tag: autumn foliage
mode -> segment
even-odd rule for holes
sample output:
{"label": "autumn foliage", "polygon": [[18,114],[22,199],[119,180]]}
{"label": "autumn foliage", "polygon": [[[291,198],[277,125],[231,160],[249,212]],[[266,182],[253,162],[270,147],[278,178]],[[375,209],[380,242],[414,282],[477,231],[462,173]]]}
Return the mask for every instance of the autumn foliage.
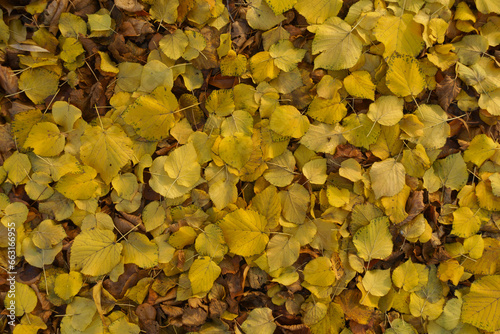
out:
{"label": "autumn foliage", "polygon": [[[0,5],[0,248],[0,295],[3,301],[0,329],[17,334],[55,333],[118,334],[158,333],[335,334],[387,333],[476,334],[500,331],[500,3],[496,0],[49,0],[15,1],[1,0]],[[7,234],[16,232],[15,264],[9,265]],[[13,299],[16,326],[9,325],[8,308]],[[15,297],[10,297],[8,278],[15,271]]]}

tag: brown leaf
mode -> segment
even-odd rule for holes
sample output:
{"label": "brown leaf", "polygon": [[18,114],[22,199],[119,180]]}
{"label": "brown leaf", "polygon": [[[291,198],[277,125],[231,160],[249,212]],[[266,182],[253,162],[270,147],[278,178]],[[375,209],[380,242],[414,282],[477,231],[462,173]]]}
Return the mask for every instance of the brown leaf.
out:
{"label": "brown leaf", "polygon": [[207,312],[200,308],[193,309],[191,308],[186,308],[182,316],[182,321],[183,325],[190,326],[201,326],[205,321],[207,317]]}
{"label": "brown leaf", "polygon": [[138,0],[115,0],[114,2],[117,7],[123,10],[130,12],[135,12],[140,11],[144,8],[142,4],[140,4]]}
{"label": "brown leaf", "polygon": [[358,304],[362,293],[358,290],[344,290],[340,295],[335,298],[335,302],[340,304],[345,314],[346,320],[352,320],[362,325],[368,325],[368,327],[373,327],[384,319],[381,311],[369,308],[365,306]]}
{"label": "brown leaf", "polygon": [[447,75],[441,82],[437,84],[436,92],[438,97],[439,105],[446,111],[451,103],[456,98],[459,93],[461,89],[459,85],[459,81]]}
{"label": "brown leaf", "polygon": [[10,68],[2,66],[0,66],[0,84],[7,94],[14,94],[19,91],[18,90],[18,78]]}

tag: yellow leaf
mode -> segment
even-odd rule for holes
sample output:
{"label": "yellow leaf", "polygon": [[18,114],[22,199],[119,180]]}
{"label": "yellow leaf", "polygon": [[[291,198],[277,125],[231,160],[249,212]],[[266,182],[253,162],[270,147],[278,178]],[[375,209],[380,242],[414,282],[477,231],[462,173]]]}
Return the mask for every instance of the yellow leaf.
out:
{"label": "yellow leaf", "polygon": [[405,184],[405,169],[403,165],[391,158],[383,161],[374,163],[370,170],[370,176],[373,190],[377,199],[383,196],[393,196],[399,193],[403,188]]}
{"label": "yellow leaf", "polygon": [[449,279],[455,286],[459,284],[461,278],[464,273],[464,268],[459,264],[457,260],[451,259],[440,263],[438,268],[437,275],[440,280],[446,283]]}
{"label": "yellow leaf", "polygon": [[387,126],[391,126],[397,124],[403,117],[403,113],[404,99],[393,96],[380,96],[375,102],[370,104],[369,109],[367,115],[373,122],[377,122],[382,125]]}
{"label": "yellow leaf", "polygon": [[43,249],[49,249],[61,242],[67,235],[63,227],[59,224],[55,224],[53,220],[47,220],[42,221],[32,232],[32,240],[36,247]]}
{"label": "yellow leaf", "polygon": [[160,86],[153,91],[150,95],[145,95],[141,96],[124,112],[123,117],[124,121],[135,129],[139,135],[149,140],[160,140],[167,137],[170,129],[174,126],[175,122],[174,112],[178,107],[178,103],[176,98],[167,88]]}
{"label": "yellow leaf", "polygon": [[480,278],[473,282],[470,289],[470,292],[464,296],[463,301],[461,320],[466,323],[470,324],[486,331],[492,332],[500,329],[500,275],[493,275]]}
{"label": "yellow leaf", "polygon": [[251,71],[252,71],[252,76],[255,82],[259,83],[258,82],[271,80],[277,77],[280,71],[280,70],[274,63],[273,57],[271,55],[268,51],[264,51],[258,53],[251,57],[249,62]]}
{"label": "yellow leaf", "polygon": [[327,167],[327,159],[313,159],[305,164],[302,169],[304,176],[308,179],[311,184],[324,184],[328,177],[326,173]]}
{"label": "yellow leaf", "polygon": [[331,285],[335,282],[336,278],[330,259],[326,257],[317,257],[305,265],[303,272],[305,281],[313,285],[323,286],[327,286]]}
{"label": "yellow leaf", "polygon": [[415,264],[409,259],[404,263],[395,268],[392,274],[392,279],[395,286],[399,288],[403,288],[406,291],[410,292],[414,291],[414,288],[418,286],[419,282],[419,276],[417,268]]}
{"label": "yellow leaf", "polygon": [[238,169],[242,169],[245,165],[250,159],[252,152],[253,142],[251,137],[238,134],[235,136],[226,137],[221,140],[219,147],[219,155],[222,160],[229,165]]}
{"label": "yellow leaf", "polygon": [[189,44],[189,40],[185,33],[180,29],[176,29],[173,33],[163,36],[159,43],[159,47],[162,52],[169,58],[175,60],[181,57]]}
{"label": "yellow leaf", "polygon": [[308,23],[313,24],[321,24],[325,22],[328,18],[336,16],[339,12],[342,6],[343,2],[342,0],[298,0],[295,5],[295,9],[303,16],[305,17]]}
{"label": "yellow leaf", "polygon": [[83,173],[77,174],[66,174],[56,183],[55,188],[56,190],[66,197],[72,200],[82,200],[89,199],[95,196],[99,186],[97,181],[95,179],[97,173],[94,168],[87,166],[82,166]]}
{"label": "yellow leaf", "polygon": [[453,212],[453,227],[451,233],[460,237],[466,238],[471,236],[477,233],[481,226],[481,220],[479,216],[473,212],[470,208],[466,207],[461,207]]}
{"label": "yellow leaf", "polygon": [[383,259],[389,256],[392,252],[393,246],[392,237],[389,231],[388,224],[388,219],[384,217],[372,219],[368,226],[365,226],[358,229],[353,238],[353,243],[358,251],[358,255],[363,259],[368,262],[374,259]]}
{"label": "yellow leaf", "polygon": [[492,157],[495,153],[497,149],[497,145],[491,138],[484,134],[479,134],[474,137],[466,151],[464,153],[464,162],[472,162],[479,167],[484,163],[484,161]]}
{"label": "yellow leaf", "polygon": [[391,278],[390,269],[385,270],[373,270],[367,271],[365,275],[362,280],[363,286],[367,293],[376,296],[383,296],[387,294],[391,288],[392,284]]}
{"label": "yellow leaf", "polygon": [[241,326],[246,334],[273,334],[276,328],[276,324],[274,323],[274,319],[272,314],[272,310],[266,307],[264,308],[256,308],[251,311],[246,319]]}
{"label": "yellow leaf", "polygon": [[265,230],[267,223],[265,217],[254,211],[241,209],[239,209],[226,215],[218,224],[223,231],[226,242],[231,252],[238,255],[249,256],[261,253],[265,248],[269,240]]}
{"label": "yellow leaf", "polygon": [[[371,76],[369,72],[365,71],[354,71],[348,76],[344,80],[344,84],[345,88],[349,94],[353,96],[358,98],[375,100],[375,90],[376,86],[373,84]],[[385,125],[387,124],[379,123]]]}
{"label": "yellow leaf", "polygon": [[209,292],[218,276],[219,276],[221,272],[221,268],[214,262],[208,257],[200,257],[194,261],[189,270],[188,275],[189,279],[191,282],[191,287],[193,295],[203,295],[208,292]]}
{"label": "yellow leaf", "polygon": [[386,83],[388,88],[396,95],[400,97],[413,96],[417,96],[426,86],[425,79],[418,62],[413,56],[395,53],[390,58],[387,63],[389,67],[386,76]]}
{"label": "yellow leaf", "polygon": [[[36,104],[42,104],[47,97],[56,94],[58,88],[59,78],[59,74],[44,68],[33,68],[22,72],[18,82],[20,90],[25,92],[25,93],[32,102]],[[40,81],[45,84],[40,85]]]}
{"label": "yellow leaf", "polygon": [[291,265],[298,259],[300,248],[300,244],[295,237],[289,237],[282,235],[274,235],[270,240],[268,245],[266,254],[268,259],[269,271],[274,271]]}
{"label": "yellow leaf", "polygon": [[3,167],[7,173],[8,179],[16,186],[23,182],[26,179],[30,172],[32,167],[29,159],[27,155],[16,151],[4,161]]}
{"label": "yellow leaf", "polygon": [[269,54],[273,59],[274,65],[283,71],[289,72],[296,68],[298,63],[302,60],[307,50],[301,49],[296,49],[292,43],[288,40],[281,40],[269,47]]}
{"label": "yellow leaf", "polygon": [[125,264],[129,263],[133,263],[142,268],[150,268],[156,266],[158,263],[158,248],[156,244],[148,239],[146,235],[136,232],[131,232],[127,239],[122,241],[121,243],[123,247],[123,261]]}
{"label": "yellow leaf", "polygon": [[196,251],[201,255],[210,257],[210,258],[219,260],[222,259],[227,252],[227,247],[225,244],[224,236],[221,228],[214,224],[208,224],[204,229],[203,233],[200,233],[196,239],[195,244]]}
{"label": "yellow leaf", "polygon": [[382,15],[378,20],[373,32],[378,41],[383,42],[385,49],[382,57],[386,58],[392,56],[395,52],[401,54],[412,56],[411,58],[418,55],[424,46],[421,27],[418,23],[413,20],[413,15],[407,13],[399,16],[387,15]]}
{"label": "yellow leaf", "polygon": [[314,68],[323,68],[331,70],[340,70],[349,68],[355,65],[358,61],[361,55],[363,44],[361,39],[353,33],[353,28],[343,20],[337,17],[331,17],[320,25],[312,25],[306,28],[316,34],[312,46],[312,52],[314,55],[320,53],[314,61]]}
{"label": "yellow leaf", "polygon": [[264,0],[252,0],[251,5],[249,9],[246,14],[246,18],[248,23],[253,29],[264,30],[268,30],[270,29],[285,19],[285,17],[281,14],[275,14],[273,11]]}
{"label": "yellow leaf", "polygon": [[131,147],[133,143],[118,124],[115,124],[106,129],[99,126],[89,127],[82,137],[82,145],[80,149],[80,157],[83,162],[89,166],[93,167],[107,184],[117,175],[121,168],[131,161],[133,154]]}
{"label": "yellow leaf", "polygon": [[83,285],[83,281],[82,276],[79,272],[73,271],[68,272],[70,273],[64,273],[57,276],[54,287],[54,292],[62,299],[67,301],[74,296],[78,294]]}
{"label": "yellow leaf", "polygon": [[33,311],[37,304],[38,300],[36,295],[32,288],[25,284],[19,282],[15,282],[15,293],[9,293],[5,298],[4,302],[5,308],[14,306],[15,310],[15,316],[19,317],[26,313],[27,314]]}
{"label": "yellow leaf", "polygon": [[283,136],[289,136],[295,138],[301,138],[305,133],[308,129],[310,124],[308,118],[300,113],[294,106],[288,105],[281,105],[275,109],[271,116],[270,121],[270,129]]}
{"label": "yellow leaf", "polygon": [[107,230],[96,230],[84,230],[75,238],[71,247],[70,266],[73,271],[80,270],[82,274],[93,276],[105,275],[111,271],[120,261],[121,257],[122,245],[117,243],[115,234],[111,231]]}
{"label": "yellow leaf", "polygon": [[283,210],[283,217],[288,221],[297,224],[303,224],[306,218],[307,210],[309,206],[310,200],[309,192],[301,185],[297,183],[293,183],[287,190],[280,192],[281,201]]}
{"label": "yellow leaf", "polygon": [[267,162],[269,168],[265,171],[263,175],[266,180],[273,185],[279,187],[283,187],[287,186],[291,184],[293,180],[295,175],[294,171],[296,162],[294,157],[290,150],[286,150],[284,153],[273,159]]}

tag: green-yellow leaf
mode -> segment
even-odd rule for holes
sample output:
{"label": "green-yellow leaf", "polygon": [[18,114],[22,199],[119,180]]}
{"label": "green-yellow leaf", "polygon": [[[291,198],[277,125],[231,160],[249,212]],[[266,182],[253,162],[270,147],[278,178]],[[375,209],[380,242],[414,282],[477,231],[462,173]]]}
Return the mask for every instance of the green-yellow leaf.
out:
{"label": "green-yellow leaf", "polygon": [[23,182],[26,179],[30,172],[32,167],[29,159],[27,155],[19,152],[15,151],[10,157],[5,160],[3,166],[7,174],[8,179],[16,186]]}
{"label": "green-yellow leaf", "polygon": [[321,24],[325,22],[328,18],[336,16],[339,12],[342,6],[343,2],[342,0],[298,0],[294,7],[301,15],[305,17],[308,23],[313,24]]}
{"label": "green-yellow leaf", "polygon": [[[47,97],[56,94],[58,88],[59,78],[58,74],[45,68],[34,68],[22,72],[18,83],[19,89],[25,92],[25,93],[32,102],[36,104],[42,104]],[[43,85],[39,84],[43,81]]]}
{"label": "green-yellow leaf", "polygon": [[[349,68],[355,65],[358,61],[361,55],[363,44],[361,39],[353,33],[353,28],[339,17],[331,17],[320,25],[312,25],[306,28],[315,34],[312,46],[312,52],[314,55],[320,53],[314,61],[314,68],[322,68],[332,70],[340,70]],[[339,3],[334,0],[333,3]]]}
{"label": "green-yellow leaf", "polygon": [[241,327],[246,334],[273,334],[276,328],[276,324],[274,322],[274,318],[272,314],[272,310],[266,307],[264,308],[256,308],[251,311],[246,319],[241,326]]}
{"label": "green-yellow leaf", "polygon": [[387,217],[381,217],[372,220],[368,225],[358,229],[353,238],[353,243],[358,251],[358,255],[363,259],[368,262],[374,259],[383,259],[391,255],[393,247],[392,237],[389,231],[389,226]]}

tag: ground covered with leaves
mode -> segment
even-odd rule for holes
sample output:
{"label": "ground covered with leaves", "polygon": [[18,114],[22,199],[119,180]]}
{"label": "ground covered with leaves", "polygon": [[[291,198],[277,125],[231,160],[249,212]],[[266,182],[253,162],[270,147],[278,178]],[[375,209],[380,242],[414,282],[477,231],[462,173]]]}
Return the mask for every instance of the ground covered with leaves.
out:
{"label": "ground covered with leaves", "polygon": [[[17,334],[52,333],[126,334],[149,333],[242,333],[251,334],[294,333],[332,334],[389,333],[474,334],[500,331],[500,47],[500,3],[496,0],[248,0],[0,0],[0,24],[0,248],[0,294],[4,307],[0,320],[0,328]],[[7,308],[15,300],[15,328]]]}

